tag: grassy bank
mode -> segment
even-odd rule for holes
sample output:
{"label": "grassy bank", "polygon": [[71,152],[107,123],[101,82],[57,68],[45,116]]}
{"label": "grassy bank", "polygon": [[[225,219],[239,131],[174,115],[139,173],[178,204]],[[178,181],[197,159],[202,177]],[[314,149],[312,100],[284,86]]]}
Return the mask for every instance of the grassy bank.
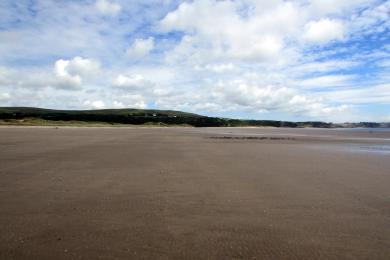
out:
{"label": "grassy bank", "polygon": [[124,124],[116,123],[99,122],[85,121],[75,121],[73,120],[69,121],[65,121],[57,120],[59,121],[49,120],[45,120],[38,118],[25,118],[23,119],[0,119],[0,126],[51,126],[55,127],[56,126],[61,127],[59,126],[82,127],[143,127],[141,126],[150,127],[192,127],[189,125],[171,125],[160,123],[147,123],[139,125]]}

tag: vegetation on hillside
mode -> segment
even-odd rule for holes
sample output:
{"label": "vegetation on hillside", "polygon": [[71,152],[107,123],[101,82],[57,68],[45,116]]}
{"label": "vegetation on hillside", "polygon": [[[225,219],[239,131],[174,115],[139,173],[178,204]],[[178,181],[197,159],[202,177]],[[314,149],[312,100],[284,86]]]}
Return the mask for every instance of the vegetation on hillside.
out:
{"label": "vegetation on hillside", "polygon": [[197,114],[168,110],[121,109],[85,110],[58,110],[37,108],[21,107],[5,107],[0,109],[0,124],[35,125],[78,125],[82,126],[87,125],[114,125],[118,126],[129,125],[185,126],[202,127],[243,127],[247,126],[270,127],[316,127],[320,128],[343,127],[390,127],[390,123],[364,123],[342,124],[336,124],[312,121],[308,122],[294,122],[266,120],[245,120],[203,116]]}

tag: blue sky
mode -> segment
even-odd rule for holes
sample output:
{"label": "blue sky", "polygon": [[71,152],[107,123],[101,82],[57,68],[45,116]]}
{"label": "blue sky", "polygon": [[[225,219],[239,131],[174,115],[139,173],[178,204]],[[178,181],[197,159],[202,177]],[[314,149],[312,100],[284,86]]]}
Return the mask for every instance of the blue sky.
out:
{"label": "blue sky", "polygon": [[292,1],[246,0],[226,1],[208,0],[186,1],[157,0],[143,1],[108,0],[62,1],[39,0],[19,1],[2,0],[0,4],[0,106],[30,106],[69,109],[121,108],[125,107],[171,109],[193,112],[214,116],[284,120],[319,120],[339,122],[350,121],[390,121],[390,1],[378,0],[300,0]]}

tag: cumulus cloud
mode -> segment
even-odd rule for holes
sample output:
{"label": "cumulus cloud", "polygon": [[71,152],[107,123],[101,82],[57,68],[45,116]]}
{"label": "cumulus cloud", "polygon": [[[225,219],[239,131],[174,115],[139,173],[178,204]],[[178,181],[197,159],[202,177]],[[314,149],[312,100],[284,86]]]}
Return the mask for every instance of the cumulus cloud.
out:
{"label": "cumulus cloud", "polygon": [[308,41],[319,44],[325,44],[331,41],[336,40],[342,40],[344,36],[344,27],[342,22],[326,18],[318,21],[312,21],[305,25],[305,32],[303,36]]}
{"label": "cumulus cloud", "polygon": [[70,60],[65,60],[61,59],[55,62],[54,71],[58,81],[55,85],[58,87],[68,89],[80,89],[82,82],[82,77],[87,77],[94,76],[99,71],[100,67],[99,62],[79,57],[76,57]]}
{"label": "cumulus cloud", "polygon": [[78,75],[73,75],[69,74],[66,68],[68,65],[69,61],[62,60],[58,60],[55,64],[55,68],[54,70],[57,77],[58,81],[56,85],[60,88],[71,89],[79,89],[81,85],[81,77]]}
{"label": "cumulus cloud", "polygon": [[271,86],[261,87],[254,85],[250,85],[244,82],[234,81],[227,84],[222,84],[218,89],[214,90],[213,94],[216,98],[220,100],[220,104],[226,103],[231,104],[235,107],[237,107],[233,110],[239,110],[240,107],[248,109],[254,109],[260,112],[266,112],[266,111],[282,109],[294,95],[293,90],[288,88],[283,87],[279,88]]}
{"label": "cumulus cloud", "polygon": [[154,48],[154,38],[152,37],[150,37],[146,39],[136,39],[132,45],[127,49],[126,53],[128,57],[136,59],[142,58],[148,55]]}
{"label": "cumulus cloud", "polygon": [[125,105],[120,101],[115,100],[112,105],[113,108],[117,109],[126,108],[126,105]]}
{"label": "cumulus cloud", "polygon": [[337,100],[340,102],[347,102],[350,104],[382,104],[387,105],[385,104],[390,104],[390,84],[379,84],[381,85],[376,85],[365,87],[356,87],[349,89],[328,92],[323,95],[330,99]]}
{"label": "cumulus cloud", "polygon": [[68,90],[82,90],[86,82],[93,82],[95,78],[100,72],[100,63],[94,60],[81,58],[80,56],[69,60],[59,59],[52,64],[52,69],[22,68],[17,69],[0,67],[0,91],[1,87],[14,88],[21,88],[25,89],[28,88],[36,90],[51,87],[55,89]]}
{"label": "cumulus cloud", "polygon": [[144,78],[142,75],[134,75],[126,76],[121,74],[116,77],[116,78],[113,83],[113,87],[120,88],[126,90],[137,90],[144,89],[152,85],[152,83]]}
{"label": "cumulus cloud", "polygon": [[313,98],[309,98],[305,96],[299,95],[295,95],[289,102],[291,112],[298,113],[306,113],[311,116],[316,117],[326,117],[330,114],[333,114],[333,116],[338,113],[342,113],[350,109],[352,106],[344,104],[340,105],[332,106],[327,105],[320,100]]}
{"label": "cumulus cloud", "polygon": [[254,14],[244,17],[237,12],[240,6],[238,2],[205,0],[188,3],[183,3],[174,11],[169,13],[159,24],[159,28],[162,32],[181,31],[187,33],[190,37],[184,37],[178,47],[174,51],[178,53],[177,57],[184,57],[180,54],[184,52],[192,59],[191,51],[195,54],[200,53],[203,59],[229,57],[238,59],[262,61],[271,59],[279,54],[284,46],[284,40],[285,34],[293,34],[302,22],[298,7],[292,3],[284,2],[279,2],[274,9],[270,9],[268,13]]}
{"label": "cumulus cloud", "polygon": [[119,4],[111,2],[110,0],[96,0],[96,1],[95,5],[97,10],[102,14],[105,15],[109,15],[114,16],[118,14],[121,10],[121,6]]}
{"label": "cumulus cloud", "polygon": [[97,100],[93,101],[88,100],[84,102],[84,105],[88,107],[88,108],[97,109],[102,109],[106,108],[106,107],[105,103],[101,100]]}
{"label": "cumulus cloud", "polygon": [[350,108],[347,104],[337,105],[328,105],[326,101],[320,98],[304,94],[295,89],[287,87],[270,85],[264,86],[242,80],[231,80],[233,81],[220,82],[213,87],[210,95],[204,94],[200,96],[198,101],[196,98],[187,100],[188,103],[183,105],[185,107],[193,107],[199,109],[215,111],[242,111],[256,113],[271,113],[276,111],[280,112],[310,116],[315,117],[326,117],[331,114],[335,115],[339,113],[344,112]]}
{"label": "cumulus cloud", "polygon": [[113,103],[113,107],[116,108],[130,108],[143,109],[147,108],[147,104],[144,99],[141,95],[126,95],[121,97],[120,96],[121,101],[115,100]]}
{"label": "cumulus cloud", "polygon": [[95,76],[95,74],[99,72],[100,68],[100,63],[97,61],[89,59],[87,59],[77,56],[70,60],[65,60],[61,59],[56,62],[55,65],[55,70],[56,74],[60,76],[71,75],[76,76],[74,75],[84,76],[82,77],[91,76]]}

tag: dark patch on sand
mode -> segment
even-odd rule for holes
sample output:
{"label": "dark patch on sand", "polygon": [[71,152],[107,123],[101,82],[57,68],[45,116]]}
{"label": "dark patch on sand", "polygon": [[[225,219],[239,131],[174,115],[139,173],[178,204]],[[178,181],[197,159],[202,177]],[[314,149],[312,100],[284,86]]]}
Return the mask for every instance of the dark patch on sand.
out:
{"label": "dark patch on sand", "polygon": [[253,136],[213,136],[208,138],[215,139],[225,139],[242,140],[295,140],[295,138],[289,137],[267,137],[261,136],[263,137]]}

